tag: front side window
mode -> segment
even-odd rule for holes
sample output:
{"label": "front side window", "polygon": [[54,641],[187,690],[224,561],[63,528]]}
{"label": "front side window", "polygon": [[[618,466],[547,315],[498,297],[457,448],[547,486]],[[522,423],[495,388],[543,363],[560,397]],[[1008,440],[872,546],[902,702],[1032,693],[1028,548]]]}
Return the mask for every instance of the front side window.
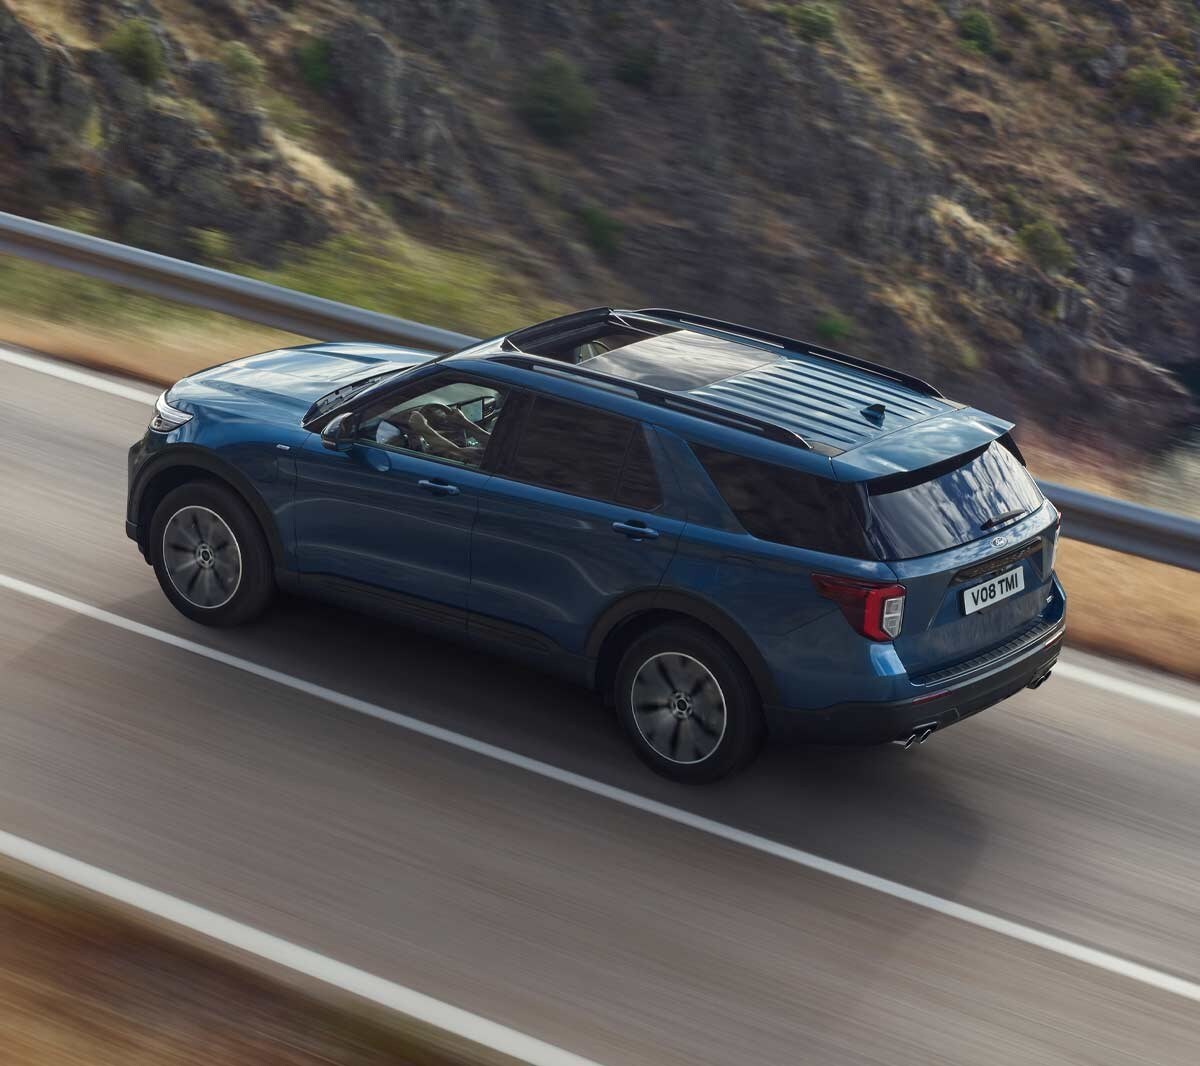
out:
{"label": "front side window", "polygon": [[363,413],[360,419],[357,436],[363,442],[434,457],[479,468],[503,413],[506,389],[445,375],[412,387],[398,396],[394,394]]}
{"label": "front side window", "polygon": [[642,426],[629,419],[593,408],[538,395],[533,400],[507,472],[512,478],[581,497],[623,503],[642,510],[653,510],[661,501],[661,492]]}

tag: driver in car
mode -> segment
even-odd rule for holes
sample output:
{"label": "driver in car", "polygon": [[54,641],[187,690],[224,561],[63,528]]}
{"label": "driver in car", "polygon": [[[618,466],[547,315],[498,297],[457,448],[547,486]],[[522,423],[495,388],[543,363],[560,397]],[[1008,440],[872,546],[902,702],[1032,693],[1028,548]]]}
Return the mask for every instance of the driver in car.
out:
{"label": "driver in car", "polygon": [[[431,403],[394,413],[390,418],[379,423],[376,441],[469,464],[476,464],[481,461],[491,434],[469,419],[461,410],[438,403]],[[458,436],[463,443],[457,443],[446,434]]]}

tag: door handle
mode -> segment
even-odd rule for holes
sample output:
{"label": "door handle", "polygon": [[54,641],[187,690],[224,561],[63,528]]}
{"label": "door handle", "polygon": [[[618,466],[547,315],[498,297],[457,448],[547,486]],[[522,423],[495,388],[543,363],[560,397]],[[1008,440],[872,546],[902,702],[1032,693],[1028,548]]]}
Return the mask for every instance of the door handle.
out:
{"label": "door handle", "polygon": [[654,540],[659,538],[659,532],[634,519],[628,522],[618,521],[611,524],[613,530],[635,540]]}
{"label": "door handle", "polygon": [[440,480],[422,479],[418,481],[418,485],[432,494],[436,496],[455,496],[460,494],[460,488]]}

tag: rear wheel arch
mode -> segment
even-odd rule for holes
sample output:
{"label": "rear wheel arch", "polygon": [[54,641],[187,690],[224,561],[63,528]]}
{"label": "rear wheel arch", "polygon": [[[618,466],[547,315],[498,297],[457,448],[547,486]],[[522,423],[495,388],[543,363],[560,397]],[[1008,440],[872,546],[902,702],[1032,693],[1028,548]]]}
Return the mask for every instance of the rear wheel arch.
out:
{"label": "rear wheel arch", "polygon": [[131,510],[137,521],[139,549],[147,556],[150,525],[158,505],[175,488],[193,481],[215,481],[234,491],[250,509],[267,541],[275,567],[281,566],[284,556],[282,540],[270,510],[245,476],[224,462],[198,449],[188,449],[184,454],[169,454],[151,463],[138,479]]}
{"label": "rear wheel arch", "polygon": [[698,597],[684,593],[650,590],[629,596],[607,609],[594,626],[587,647],[587,654],[595,662],[594,687],[608,699],[623,652],[646,631],[661,625],[680,622],[703,627],[724,642],[739,657],[753,681],[763,703],[778,703],[778,689],[764,658],[751,639],[737,623],[718,607]]}

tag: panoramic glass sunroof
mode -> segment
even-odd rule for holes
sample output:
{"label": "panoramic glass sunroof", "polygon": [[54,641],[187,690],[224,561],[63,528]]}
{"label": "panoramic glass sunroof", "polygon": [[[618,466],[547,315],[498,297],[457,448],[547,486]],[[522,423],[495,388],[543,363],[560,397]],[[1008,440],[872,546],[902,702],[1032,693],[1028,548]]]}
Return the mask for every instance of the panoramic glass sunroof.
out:
{"label": "panoramic glass sunroof", "polygon": [[689,331],[679,331],[657,336],[650,336],[585,360],[582,364],[589,369],[670,391],[692,390],[775,361],[775,357],[769,352],[727,339]]}

